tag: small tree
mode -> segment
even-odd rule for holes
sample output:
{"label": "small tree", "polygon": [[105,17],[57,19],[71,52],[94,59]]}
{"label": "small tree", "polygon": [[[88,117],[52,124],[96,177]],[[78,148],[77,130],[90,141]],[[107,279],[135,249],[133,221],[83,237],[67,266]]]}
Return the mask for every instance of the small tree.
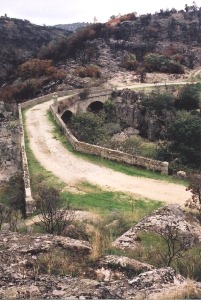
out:
{"label": "small tree", "polygon": [[71,122],[71,128],[76,137],[81,141],[88,142],[86,143],[96,144],[103,140],[106,136],[106,132],[103,126],[104,124],[104,118],[98,115],[91,112],[87,112],[85,113],[81,113],[74,115],[73,116]]}
{"label": "small tree", "polygon": [[140,155],[141,152],[142,140],[140,137],[136,136],[132,136],[127,139],[127,140],[122,143],[122,147],[123,151],[129,153],[133,155]]}
{"label": "small tree", "polygon": [[157,232],[164,241],[166,247],[165,251],[163,251],[159,249],[158,252],[165,266],[170,266],[173,261],[177,259],[182,257],[184,251],[187,250],[185,242],[186,236],[183,235],[175,224],[167,224],[164,228],[160,228],[159,232],[158,230]]}
{"label": "small tree", "polygon": [[195,109],[199,109],[200,105],[200,98],[201,100],[200,93],[200,84],[194,85],[189,85],[191,84],[184,86],[180,91],[179,99],[177,100],[175,104],[178,109],[183,109],[189,111]]}
{"label": "small tree", "polygon": [[201,153],[200,149],[201,133],[201,117],[185,112],[178,112],[175,120],[170,125],[167,130],[167,138],[170,143],[168,147],[168,151],[172,154],[172,159],[179,158],[182,164],[186,165],[193,168],[200,169],[201,167]]}
{"label": "small tree", "polygon": [[105,114],[104,118],[105,116],[105,121],[106,123],[115,122],[117,118],[116,111],[116,107],[115,102],[109,99],[104,103],[103,108]]}
{"label": "small tree", "polygon": [[61,210],[60,207],[61,206],[60,197],[59,191],[53,187],[48,188],[43,186],[39,188],[39,203],[41,215],[40,218],[41,222],[41,226],[47,233],[54,234],[58,234],[58,235],[62,234],[67,226],[73,222],[75,213],[73,211],[69,209],[69,204],[66,210]]}
{"label": "small tree", "polygon": [[170,111],[174,111],[174,106],[175,100],[174,96],[168,93],[163,93],[159,94],[158,92],[151,92],[150,94],[146,95],[143,96],[142,103],[145,107],[151,110],[153,110],[160,115],[162,111],[163,110],[165,109]]}
{"label": "small tree", "polygon": [[8,206],[12,208],[13,210],[20,211],[24,219],[26,217],[25,198],[25,192],[24,185],[23,176],[22,172],[17,172],[19,173],[16,173],[10,177],[7,188],[7,193],[9,201]]}

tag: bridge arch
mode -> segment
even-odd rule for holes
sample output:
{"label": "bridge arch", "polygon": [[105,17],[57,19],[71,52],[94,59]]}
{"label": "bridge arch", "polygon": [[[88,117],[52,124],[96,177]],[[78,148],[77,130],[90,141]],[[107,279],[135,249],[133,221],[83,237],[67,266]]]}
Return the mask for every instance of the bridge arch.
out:
{"label": "bridge arch", "polygon": [[94,113],[98,113],[103,110],[104,103],[100,101],[95,101],[91,102],[87,108],[87,111],[90,111]]}
{"label": "bridge arch", "polygon": [[72,111],[68,110],[67,110],[61,115],[61,119],[65,122],[63,123],[68,124],[70,122],[73,115]]}

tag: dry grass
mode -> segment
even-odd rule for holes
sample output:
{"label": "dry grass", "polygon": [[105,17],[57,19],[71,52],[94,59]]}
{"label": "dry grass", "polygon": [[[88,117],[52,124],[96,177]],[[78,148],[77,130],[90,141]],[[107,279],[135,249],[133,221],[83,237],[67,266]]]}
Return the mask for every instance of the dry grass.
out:
{"label": "dry grass", "polygon": [[152,297],[151,299],[164,300],[164,299],[166,300],[193,299],[201,299],[201,289],[198,288],[193,281],[189,280],[186,281],[188,282],[182,285],[176,286],[163,292],[158,294],[158,295]]}

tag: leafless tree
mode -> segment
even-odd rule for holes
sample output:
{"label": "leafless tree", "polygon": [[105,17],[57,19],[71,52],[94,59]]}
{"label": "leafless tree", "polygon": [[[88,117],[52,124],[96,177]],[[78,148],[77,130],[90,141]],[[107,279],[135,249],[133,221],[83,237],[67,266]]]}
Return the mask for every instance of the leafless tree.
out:
{"label": "leafless tree", "polygon": [[163,227],[158,231],[157,232],[165,242],[165,247],[166,247],[165,251],[159,249],[158,252],[163,262],[166,266],[170,266],[173,260],[177,259],[182,257],[185,250],[187,250],[187,246],[186,241],[187,237],[182,233],[181,232],[176,224],[170,223],[165,226],[165,228]]}
{"label": "leafless tree", "polygon": [[74,219],[75,213],[73,210],[70,210],[69,203],[66,209],[61,209],[60,196],[60,194],[58,190],[53,187],[49,187],[49,188],[42,186],[44,187],[40,187],[39,192],[39,197],[40,213],[41,227],[44,228],[47,233],[61,235],[69,224],[71,224]]}

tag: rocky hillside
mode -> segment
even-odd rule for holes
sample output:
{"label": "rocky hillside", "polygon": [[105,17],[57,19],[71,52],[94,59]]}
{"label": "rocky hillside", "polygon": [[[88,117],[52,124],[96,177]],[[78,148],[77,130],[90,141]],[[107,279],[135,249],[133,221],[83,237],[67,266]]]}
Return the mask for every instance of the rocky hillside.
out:
{"label": "rocky hillside", "polygon": [[79,23],[63,24],[59,24],[54,26],[54,27],[63,29],[68,31],[72,31],[73,32],[81,29],[92,24],[88,23],[82,22],[77,22]]}
{"label": "rocky hillside", "polygon": [[[98,77],[98,73],[93,74],[86,68],[91,65],[96,65],[100,72],[101,76],[107,79],[114,73],[120,71],[131,71],[141,75],[140,79],[143,83],[145,73],[150,73],[155,72],[180,74],[185,73],[187,68],[193,68],[201,63],[201,34],[200,30],[201,20],[200,9],[193,7],[178,12],[173,9],[170,11],[162,11],[153,15],[149,14],[136,17],[135,14],[130,14],[104,24],[94,24],[77,33],[65,43],[50,46],[41,53],[41,57],[64,62],[68,61],[68,68],[73,68],[75,74],[81,77]],[[79,69],[80,65],[83,69]]]}
{"label": "rocky hillside", "polygon": [[23,20],[5,17],[0,17],[0,81],[0,85],[4,84],[7,79],[11,79],[15,73],[18,65],[24,62],[37,56],[38,52],[41,47],[46,45],[53,40],[56,40],[63,37],[68,35],[69,32],[58,28],[41,26],[35,25],[31,23],[27,20]]}
{"label": "rocky hillside", "polygon": [[[194,226],[190,224],[187,215],[183,212],[179,206],[167,206],[156,211],[151,215],[143,219],[135,226],[114,242],[114,248],[124,245],[125,256],[111,255],[103,255],[93,260],[91,255],[94,250],[88,241],[74,239],[67,236],[64,237],[47,234],[21,234],[14,232],[2,230],[0,233],[0,295],[1,299],[105,299],[185,299],[189,296],[198,299],[201,292],[201,284],[188,280],[170,267],[164,266],[158,267],[126,256],[127,250],[132,249],[133,244],[136,240],[136,232],[151,230],[152,233],[156,229],[166,237],[167,229],[170,224],[167,219],[171,216],[171,222],[175,225],[172,234],[182,232],[187,240],[191,235],[191,240],[195,242],[195,237],[200,237],[200,225],[195,233],[194,230],[198,224],[194,219]],[[139,243],[142,240],[138,237],[135,247],[136,255],[139,251]],[[149,251],[153,251],[154,245],[150,246]],[[177,242],[179,237],[177,234],[176,238]],[[178,261],[182,258],[178,255]],[[178,249],[176,242],[174,246]],[[141,260],[145,258],[142,255]],[[201,265],[199,262],[197,268]]]}
{"label": "rocky hillside", "polygon": [[[20,89],[24,89],[23,80],[17,67],[24,62],[36,57],[42,60],[52,60],[53,65],[63,72],[62,80],[53,80],[45,81],[37,86],[33,85],[36,76],[31,76],[33,88],[39,95],[57,89],[61,90],[104,85],[116,85],[115,80],[120,73],[130,75],[130,82],[150,82],[161,81],[161,77],[155,74],[161,74],[163,80],[173,80],[185,77],[189,70],[199,67],[201,60],[201,10],[195,5],[186,6],[184,10],[178,11],[174,9],[163,11],[159,13],[143,15],[138,17],[133,13],[126,15],[103,24],[95,24],[87,26],[83,29],[75,32],[71,37],[58,39],[69,33],[59,28],[38,26],[25,21],[0,17],[1,48],[0,61],[1,67],[0,82],[7,85],[8,81],[12,86],[7,86],[9,90],[21,83]],[[26,94],[18,95],[14,90],[10,98],[20,101],[36,96],[31,90]],[[0,100],[8,99],[7,92],[4,87],[0,92]],[[165,78],[162,74],[175,74],[174,78],[167,75]],[[55,85],[53,89],[43,88],[44,87]]]}

